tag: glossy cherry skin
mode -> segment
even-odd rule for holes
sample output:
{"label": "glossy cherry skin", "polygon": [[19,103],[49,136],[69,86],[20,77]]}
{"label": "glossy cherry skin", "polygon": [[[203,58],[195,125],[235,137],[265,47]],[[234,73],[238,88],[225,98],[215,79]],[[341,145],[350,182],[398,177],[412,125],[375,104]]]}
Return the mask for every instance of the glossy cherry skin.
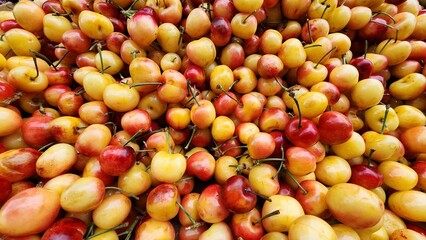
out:
{"label": "glossy cherry skin", "polygon": [[320,141],[324,144],[333,145],[340,144],[347,141],[351,137],[353,132],[353,128],[352,124],[347,116],[339,112],[335,111],[328,111],[323,113],[320,117],[317,125],[320,137]]}
{"label": "glossy cherry skin", "polygon": [[367,189],[373,189],[379,187],[383,184],[383,175],[379,172],[377,168],[373,166],[368,166],[364,164],[359,164],[351,167],[352,173],[349,182],[352,183],[359,185]]}
{"label": "glossy cherry skin", "polygon": [[136,156],[133,148],[117,145],[110,145],[105,147],[100,154],[99,159],[100,165],[102,170],[109,175],[113,176],[117,176],[122,174],[128,170],[132,167],[136,160]]}
{"label": "glossy cherry skin", "polygon": [[367,78],[371,75],[372,75],[373,69],[373,64],[370,60],[365,58],[362,56],[355,58],[350,61],[350,64],[356,67],[359,73],[359,80],[361,80]]}
{"label": "glossy cherry skin", "polygon": [[320,137],[318,129],[313,121],[303,117],[299,125],[299,118],[295,118],[291,119],[287,125],[285,129],[285,135],[290,142],[296,146],[302,147],[304,148],[309,147],[313,145],[319,141]]}
{"label": "glossy cherry skin", "polygon": [[257,202],[257,196],[253,193],[254,191],[251,186],[247,178],[241,175],[234,175],[226,180],[223,185],[221,193],[222,198],[225,205],[230,212],[237,213],[245,213],[249,211],[254,208]]}

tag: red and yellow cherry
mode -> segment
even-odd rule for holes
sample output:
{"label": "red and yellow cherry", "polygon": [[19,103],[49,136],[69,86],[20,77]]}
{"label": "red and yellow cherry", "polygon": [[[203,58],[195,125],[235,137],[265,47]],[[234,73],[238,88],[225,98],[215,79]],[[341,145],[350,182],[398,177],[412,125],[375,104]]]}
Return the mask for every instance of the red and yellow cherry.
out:
{"label": "red and yellow cherry", "polygon": [[[72,145],[64,143],[59,143],[50,147],[44,152],[39,157],[36,162],[36,171],[38,176],[49,179],[60,175],[70,170],[77,161],[77,153],[75,149]],[[62,161],[58,161],[59,158]]]}
{"label": "red and yellow cherry", "polygon": [[186,172],[187,174],[196,176],[198,178],[203,181],[207,181],[208,180],[214,176],[215,164],[215,158],[208,152],[204,151],[200,151],[193,154],[187,158],[186,163]]}
{"label": "red and yellow cherry", "polygon": [[20,148],[18,149],[14,149],[8,150],[0,154],[1,158],[1,163],[4,167],[0,171],[0,176],[5,178],[9,181],[13,183],[14,182],[23,180],[32,176],[36,173],[35,165],[37,160],[42,153],[32,148]]}
{"label": "red and yellow cherry", "polygon": [[206,35],[209,31],[211,27],[211,23],[210,18],[208,14],[205,10],[200,7],[196,8],[194,8],[189,14],[186,19],[185,28],[185,33],[186,33],[193,39],[198,39]]}
{"label": "red and yellow cherry", "polygon": [[230,212],[235,213],[246,213],[252,210],[256,206],[257,200],[257,196],[251,186],[249,180],[245,177],[241,175],[234,175],[226,180],[222,186],[221,195],[224,204]]}
{"label": "red and yellow cherry", "polygon": [[176,202],[180,201],[180,196],[178,190],[176,186],[172,184],[165,183],[157,186],[149,192],[146,204],[147,211],[149,215],[154,219],[161,221],[166,221],[170,220],[176,216],[179,211],[179,207]]}
{"label": "red and yellow cherry", "polygon": [[404,191],[413,189],[417,185],[418,181],[418,176],[415,170],[404,164],[394,161],[385,161],[380,163],[378,167],[378,171],[383,175],[383,182],[389,187],[398,191]]}
{"label": "red and yellow cherry", "polygon": [[426,162],[422,161],[417,161],[413,163],[409,166],[416,172],[418,176],[418,180],[417,187],[421,188],[420,189],[420,190],[424,190],[426,187]]}
{"label": "red and yellow cherry", "polygon": [[248,152],[251,158],[254,159],[263,159],[268,157],[274,152],[275,148],[275,143],[273,138],[269,133],[263,132],[257,132],[259,133],[255,133],[248,138],[247,146]]}
{"label": "red and yellow cherry", "polygon": [[256,18],[253,14],[253,12],[249,13],[244,13],[240,12],[236,14],[232,17],[231,23],[231,27],[233,35],[242,39],[248,39],[254,35],[257,29],[257,22]]}
{"label": "red and yellow cherry", "polygon": [[[61,208],[59,198],[59,194],[54,191],[42,188],[33,187],[22,191],[7,200],[2,206],[0,210],[0,233],[13,237],[21,237],[41,233],[48,229],[50,225],[54,222],[58,215]],[[31,204],[27,204],[29,200]]]}
{"label": "red and yellow cherry", "polygon": [[396,161],[400,159],[405,153],[406,149],[401,141],[397,137],[387,134],[381,134],[374,131],[367,131],[362,134],[362,138],[364,139],[365,145],[365,151],[364,156],[369,156],[373,148],[375,153],[371,155],[371,159],[372,159],[378,162],[382,162],[388,160],[392,161]]}
{"label": "red and yellow cherry", "polygon": [[118,176],[124,173],[130,169],[136,161],[136,157],[135,152],[133,148],[119,145],[108,145],[102,149],[99,155],[99,162],[102,170],[109,175],[114,176]]}
{"label": "red and yellow cherry", "polygon": [[284,232],[288,231],[292,223],[298,218],[304,215],[304,211],[300,203],[294,198],[289,196],[278,195],[270,196],[271,201],[265,201],[262,207],[262,217],[265,217],[266,215],[278,210],[278,214],[265,218],[261,221],[266,232]]}
{"label": "red and yellow cherry", "polygon": [[156,179],[161,182],[168,183],[173,183],[181,179],[185,172],[186,168],[186,158],[180,153],[172,153],[165,151],[160,151],[156,153],[152,159],[151,164],[151,175]]}
{"label": "red and yellow cherry", "polygon": [[367,78],[362,80],[355,84],[355,85],[351,90],[351,98],[355,106],[356,106],[360,109],[366,109],[373,106],[378,104],[381,100],[384,94],[384,88],[381,82],[371,78]]}
{"label": "red and yellow cherry", "polygon": [[261,195],[268,197],[277,194],[280,188],[280,184],[277,175],[277,170],[273,165],[263,163],[263,164],[253,166],[249,173],[249,180],[250,184],[255,192]]}
{"label": "red and yellow cherry", "polygon": [[[327,206],[335,218],[346,225],[355,228],[366,228],[371,227],[377,224],[383,216],[384,212],[384,204],[377,196],[377,195],[358,185],[349,183],[342,183],[332,186],[328,191],[326,197]],[[345,207],[341,206],[341,201],[345,201]],[[368,206],[368,213],[364,213]],[[356,219],[352,218],[357,215]]]}
{"label": "red and yellow cherry", "polygon": [[138,12],[132,16],[127,22],[127,28],[129,35],[139,46],[143,48],[148,46],[157,38],[158,32],[158,24],[155,18],[151,15],[147,14],[143,12]]}
{"label": "red and yellow cherry", "polygon": [[213,123],[216,117],[216,112],[213,104],[211,101],[202,99],[204,100],[199,100],[198,103],[193,105],[190,112],[190,116],[192,123],[198,127],[199,128],[204,129],[210,127]]}
{"label": "red and yellow cherry", "polygon": [[49,189],[55,191],[59,194],[63,194],[61,193],[67,188],[75,181],[80,178],[80,176],[76,174],[70,173],[65,173],[48,180],[43,186],[43,188]]}
{"label": "red and yellow cherry", "polygon": [[250,239],[260,239],[264,235],[264,231],[263,226],[261,222],[261,212],[256,208],[254,208],[249,211],[244,213],[233,214],[231,220],[231,228],[234,235],[241,238],[249,240]]}
{"label": "red and yellow cherry", "polygon": [[189,42],[186,46],[186,53],[190,61],[196,65],[201,67],[205,67],[213,63],[216,57],[216,48],[213,41],[210,39],[206,37],[202,37],[202,38]]}
{"label": "red and yellow cherry", "polygon": [[[73,213],[79,213],[89,211],[95,209],[102,201],[105,194],[105,186],[103,182],[99,179],[95,177],[82,177],[73,182],[68,188],[64,190],[60,197],[60,203],[62,208],[67,211]],[[86,201],[81,201],[82,198]]]}
{"label": "red and yellow cherry", "polygon": [[[172,224],[168,221],[160,221],[156,220],[153,218],[149,218],[149,219],[143,222],[136,228],[135,235],[135,240],[152,239],[158,238],[161,239],[173,239],[175,236],[175,231]],[[161,229],[161,231],[157,230]]]}
{"label": "red and yellow cherry", "polygon": [[314,122],[310,120],[303,117],[297,118],[295,117],[289,121],[285,129],[285,135],[288,140],[293,144],[300,147],[309,147],[313,145],[319,141],[320,137],[318,129]]}
{"label": "red and yellow cherry", "polygon": [[426,78],[423,74],[417,73],[411,73],[393,82],[389,85],[389,91],[392,96],[398,99],[405,100],[411,100],[416,98],[421,95],[426,87]]}
{"label": "red and yellow cherry", "polygon": [[349,120],[348,117],[343,114],[336,111],[329,111],[322,113],[318,121],[317,127],[319,132],[320,140],[323,144],[333,145],[342,143],[347,141],[351,137],[353,132],[353,128],[352,124]]}
{"label": "red and yellow cherry", "polygon": [[290,227],[288,233],[289,239],[293,239],[298,240],[315,238],[321,235],[320,239],[338,239],[336,234],[334,230],[326,221],[319,217],[306,214],[302,216],[294,221]]}
{"label": "red and yellow cherry", "polygon": [[232,240],[233,239],[233,235],[230,226],[225,222],[222,221],[217,223],[213,223],[209,228],[199,235],[199,240],[205,240],[217,238],[218,239],[228,240]]}
{"label": "red and yellow cherry", "polygon": [[346,159],[333,155],[327,155],[322,161],[317,164],[315,171],[315,175],[318,181],[322,183],[327,186],[333,186],[340,183],[345,183],[350,179],[351,175],[351,167]]}
{"label": "red and yellow cherry", "polygon": [[235,116],[239,121],[244,122],[250,122],[254,120],[260,116],[262,112],[263,104],[254,94],[249,93],[242,95],[239,100],[240,104],[235,108],[234,113]]}
{"label": "red and yellow cherry", "polygon": [[56,238],[61,236],[65,236],[71,239],[81,238],[85,235],[87,231],[87,227],[85,222],[82,220],[78,218],[74,217],[65,217],[58,220],[44,232],[42,237],[40,238],[43,239],[49,239]]}
{"label": "red and yellow cherry", "polygon": [[402,218],[408,220],[408,221],[421,222],[424,220],[424,202],[423,202],[426,198],[426,193],[416,190],[408,190],[406,191],[397,191],[393,193],[388,197],[388,201],[389,209]]}
{"label": "red and yellow cherry", "polygon": [[221,196],[222,186],[218,184],[211,184],[204,189],[201,193],[197,203],[197,209],[200,219],[208,223],[218,223],[224,220],[228,217],[230,213],[225,204]]}
{"label": "red and yellow cherry", "polygon": [[316,167],[316,159],[313,153],[306,149],[301,147],[293,146],[295,147],[289,147],[285,152],[286,166],[289,172],[294,175],[301,176],[306,175],[315,171]]}
{"label": "red and yellow cherry", "polygon": [[303,193],[303,191],[299,188],[296,190],[295,197],[300,203],[304,210],[305,214],[308,214],[316,216],[321,217],[324,212],[328,209],[325,199],[328,189],[321,182],[313,180],[306,180],[299,183],[307,192],[307,194]]}
{"label": "red and yellow cherry", "polygon": [[348,182],[361,186],[367,189],[374,189],[383,185],[383,174],[379,172],[379,171],[376,166],[365,164],[357,164],[352,166],[351,167],[351,177]]}
{"label": "red and yellow cherry", "polygon": [[219,61],[224,65],[228,66],[232,70],[237,68],[243,65],[245,57],[245,53],[243,48],[240,44],[235,42],[231,42],[222,48],[219,58]]}

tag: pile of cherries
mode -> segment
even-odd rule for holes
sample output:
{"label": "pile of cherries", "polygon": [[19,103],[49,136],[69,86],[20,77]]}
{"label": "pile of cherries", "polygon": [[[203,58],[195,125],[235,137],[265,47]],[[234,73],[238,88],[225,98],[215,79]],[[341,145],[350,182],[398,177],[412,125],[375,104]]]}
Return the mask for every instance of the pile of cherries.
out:
{"label": "pile of cherries", "polygon": [[53,0],[21,0],[9,11],[0,11],[0,236],[4,240],[103,239],[143,240],[166,239],[245,239],[335,240],[346,239],[377,240],[426,239],[426,66],[426,10],[416,0]]}

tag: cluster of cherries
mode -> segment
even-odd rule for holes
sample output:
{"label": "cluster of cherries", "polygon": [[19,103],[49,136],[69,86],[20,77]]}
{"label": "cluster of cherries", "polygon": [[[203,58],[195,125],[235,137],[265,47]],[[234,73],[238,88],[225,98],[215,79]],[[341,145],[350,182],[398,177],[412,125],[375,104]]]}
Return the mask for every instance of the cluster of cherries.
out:
{"label": "cluster of cherries", "polygon": [[0,228],[0,238],[5,240],[158,239],[249,239],[331,240],[348,239],[409,240],[426,239],[426,67],[426,10],[415,0],[127,0],[21,0],[9,11],[0,11]]}

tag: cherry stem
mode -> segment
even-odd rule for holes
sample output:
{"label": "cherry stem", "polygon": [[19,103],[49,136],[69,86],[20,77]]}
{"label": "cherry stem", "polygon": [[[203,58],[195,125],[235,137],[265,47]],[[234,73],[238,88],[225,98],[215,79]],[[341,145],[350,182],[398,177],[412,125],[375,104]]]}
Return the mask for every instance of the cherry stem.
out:
{"label": "cherry stem", "polygon": [[165,132],[167,144],[168,150],[169,155],[171,153],[172,153],[171,143],[170,136],[168,129],[166,127]]}
{"label": "cherry stem", "polygon": [[184,148],[186,151],[189,147],[195,134],[196,130],[196,126],[191,126],[192,129],[190,137],[187,143],[184,147]]}
{"label": "cherry stem", "polygon": [[367,166],[370,167],[373,153],[376,151],[373,147],[372,149],[371,147],[370,152],[368,156],[368,159]]}
{"label": "cherry stem", "polygon": [[247,15],[245,19],[243,20],[243,24],[245,24],[249,17],[253,15],[255,12],[256,14],[256,10],[253,11]]}
{"label": "cherry stem", "polygon": [[252,225],[255,225],[259,223],[265,219],[272,216],[280,214],[280,211],[279,210],[275,210],[275,211],[269,213],[264,216],[263,216],[255,221],[252,222]]}
{"label": "cherry stem", "polygon": [[30,49],[30,51],[33,55],[34,56],[38,57],[44,60],[51,66],[56,70],[58,69],[56,67],[51,60],[44,55],[38,52],[34,51]]}
{"label": "cherry stem", "polygon": [[176,183],[183,182],[185,181],[194,179],[195,178],[191,176],[189,177],[182,178],[177,181],[176,182]]}
{"label": "cherry stem", "polygon": [[281,162],[285,160],[281,158],[266,158],[264,159],[260,159],[254,160],[254,163],[252,164],[256,165],[260,165],[261,163],[268,162],[276,162],[280,161]]}
{"label": "cherry stem", "polygon": [[342,58],[343,64],[347,64],[346,53],[342,55]]}
{"label": "cherry stem", "polygon": [[125,146],[131,142],[138,136],[142,133],[142,129],[139,130],[126,141],[123,145],[124,146]]}
{"label": "cherry stem", "polygon": [[136,218],[126,231],[125,231],[121,234],[127,234],[125,240],[130,240],[132,234],[137,224],[142,218],[141,216],[136,216]]}
{"label": "cherry stem", "polygon": [[100,43],[97,43],[97,50],[100,58],[100,62],[101,66],[100,73],[102,73],[103,75],[104,71],[104,64],[102,54],[102,48]]}
{"label": "cherry stem", "polygon": [[283,168],[288,175],[292,180],[292,181],[296,183],[296,185],[300,188],[304,195],[306,195],[308,192],[304,188],[294,176],[293,174],[289,172],[289,171],[285,165],[283,165]]}
{"label": "cherry stem", "polygon": [[384,23],[373,20],[370,20],[370,22],[377,23],[377,24],[385,26],[392,29],[395,29],[395,27],[391,25]]}
{"label": "cherry stem", "polygon": [[238,148],[245,149],[248,147],[244,145],[240,145],[242,146],[233,146],[228,148],[223,151],[220,151],[220,155],[222,156],[227,152],[234,149],[240,149]]}
{"label": "cherry stem", "polygon": [[200,106],[200,104],[197,98],[198,95],[195,90],[190,84],[190,80],[188,79],[187,81],[187,85],[188,89],[192,96],[192,97],[188,102],[188,103],[193,99],[198,106]]}
{"label": "cherry stem", "polygon": [[292,91],[290,92],[289,93],[290,97],[294,100],[295,103],[299,114],[298,115],[299,120],[298,124],[298,128],[299,130],[302,126],[301,127],[302,119],[302,115],[299,103],[296,97],[294,92]]}
{"label": "cherry stem", "polygon": [[191,221],[192,225],[186,228],[191,229],[198,228],[201,224],[202,223],[197,223],[194,219],[188,212],[181,204],[179,201],[176,201],[176,203],[179,207],[184,213],[188,218]]}
{"label": "cherry stem", "polygon": [[389,17],[393,22],[394,23],[396,23],[396,21],[394,17],[390,14],[386,12],[381,12],[382,11],[378,12],[374,12],[372,16],[372,17],[377,16],[381,14],[383,14]]}
{"label": "cherry stem", "polygon": [[313,39],[311,32],[309,18],[307,20],[307,29],[309,38],[312,44],[314,42]]}
{"label": "cherry stem", "polygon": [[52,143],[49,143],[43,146],[38,149],[39,152],[42,152],[48,148],[54,145],[55,144],[57,143],[53,142],[50,142]]}
{"label": "cherry stem", "polygon": [[30,78],[31,80],[32,81],[39,77],[39,70],[36,58],[37,57],[33,55],[33,61],[35,65],[36,72],[36,76]]}
{"label": "cherry stem", "polygon": [[304,48],[305,49],[317,47],[321,47],[323,45],[319,44],[313,44],[309,45],[305,45]]}
{"label": "cherry stem", "polygon": [[320,18],[324,18],[323,17],[325,13],[328,9],[329,7],[330,9],[330,4],[327,4],[324,9],[322,13]]}
{"label": "cherry stem", "polygon": [[236,170],[237,174],[241,175],[243,170],[247,169],[246,165],[244,164],[240,165],[228,165],[228,167],[232,167],[236,168]]}
{"label": "cherry stem", "polygon": [[[239,136],[232,136],[231,138],[224,142],[220,144],[215,146],[212,150],[216,151],[217,150],[221,147],[226,143],[231,140],[235,139]],[[215,143],[216,145],[216,142]]]}
{"label": "cherry stem", "polygon": [[52,66],[56,71],[57,69],[57,68],[65,58],[70,52],[68,49],[64,54],[58,61],[56,64],[53,64],[52,62]]}
{"label": "cherry stem", "polygon": [[178,45],[180,45],[182,42],[184,32],[185,28],[182,26],[180,26],[180,29],[178,41]]}
{"label": "cherry stem", "polygon": [[117,190],[137,200],[140,200],[138,199],[140,198],[135,195],[129,192],[124,190],[121,188],[113,186],[106,186],[105,189],[108,190],[108,189]]}
{"label": "cherry stem", "polygon": [[38,102],[40,114],[41,113],[45,115],[46,115],[46,112],[44,107],[41,101]]}
{"label": "cherry stem", "polygon": [[[275,179],[281,171],[283,167],[284,163],[284,161],[282,161],[281,160],[279,167],[276,172],[272,178]],[[281,149],[281,158],[284,160],[285,160],[285,153],[284,148],[281,144],[280,151]]]}
{"label": "cherry stem", "polygon": [[392,38],[389,38],[385,44],[384,45],[379,52],[380,55],[382,52],[390,42],[391,40],[392,42]]}
{"label": "cherry stem", "polygon": [[366,57],[368,49],[368,40],[365,40],[364,53],[363,57],[364,57],[365,60],[366,58]]}
{"label": "cherry stem", "polygon": [[117,124],[113,122],[109,121],[111,122],[107,122],[103,124],[106,126],[110,125],[112,126],[112,130],[113,136],[115,136],[117,131]]}
{"label": "cherry stem", "polygon": [[272,200],[268,197],[264,195],[263,195],[251,190],[251,189],[250,189],[247,188],[243,190],[245,194],[246,193],[250,193],[255,195],[267,201],[272,202]]}
{"label": "cherry stem", "polygon": [[75,94],[75,96],[79,96],[85,93],[86,92],[84,88],[82,88],[78,90]]}
{"label": "cherry stem", "polygon": [[143,86],[161,85],[164,83],[158,82],[139,82],[137,83],[133,83],[128,86],[131,88]]}
{"label": "cherry stem", "polygon": [[103,234],[108,232],[113,231],[126,227],[128,227],[129,223],[127,222],[122,224],[121,224],[115,227],[108,229],[105,230],[95,234],[87,237],[86,239],[90,239]]}
{"label": "cherry stem", "polygon": [[334,47],[330,49],[327,53],[323,55],[319,61],[318,61],[314,67],[316,69],[320,63],[324,60],[324,58],[336,49],[336,46],[334,46]]}
{"label": "cherry stem", "polygon": [[135,150],[135,152],[139,153],[154,152],[156,151],[153,149],[138,149],[140,150]]}
{"label": "cherry stem", "polygon": [[243,106],[243,104],[229,94],[219,83],[216,87],[216,89],[220,89],[223,93],[236,102],[239,106]]}
{"label": "cherry stem", "polygon": [[133,50],[130,52],[132,56],[132,60],[133,59],[137,58],[137,54],[140,53],[140,50]]}
{"label": "cherry stem", "polygon": [[383,134],[386,126],[386,122],[388,115],[390,107],[390,106],[388,103],[386,106],[384,115],[381,129],[380,134]]}

